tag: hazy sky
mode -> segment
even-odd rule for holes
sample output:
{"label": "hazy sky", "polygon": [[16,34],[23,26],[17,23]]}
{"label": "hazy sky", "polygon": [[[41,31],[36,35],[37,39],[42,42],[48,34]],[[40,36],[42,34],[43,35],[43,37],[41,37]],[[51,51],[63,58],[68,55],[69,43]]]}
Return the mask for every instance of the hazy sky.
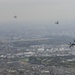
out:
{"label": "hazy sky", "polygon": [[0,22],[8,22],[15,21],[15,19],[12,17],[15,15],[17,15],[17,19],[16,19],[17,21],[22,22],[22,21],[27,22],[46,22],[58,20],[63,21],[73,21],[75,18],[75,0],[0,0]]}

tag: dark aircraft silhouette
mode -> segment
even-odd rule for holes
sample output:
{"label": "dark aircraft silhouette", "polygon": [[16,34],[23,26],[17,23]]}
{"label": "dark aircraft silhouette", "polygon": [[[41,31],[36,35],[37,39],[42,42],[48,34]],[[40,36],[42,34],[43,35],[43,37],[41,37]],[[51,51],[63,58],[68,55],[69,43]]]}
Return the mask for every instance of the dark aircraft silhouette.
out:
{"label": "dark aircraft silhouette", "polygon": [[14,16],[14,18],[17,18],[17,16]]}
{"label": "dark aircraft silhouette", "polygon": [[75,44],[73,43],[71,43],[69,47],[70,48],[74,46]]}
{"label": "dark aircraft silhouette", "polygon": [[74,42],[72,44],[70,41],[69,45],[69,48],[73,47],[75,45],[75,40],[73,40]]}
{"label": "dark aircraft silhouette", "polygon": [[75,43],[75,40],[73,40],[74,41]]}
{"label": "dark aircraft silhouette", "polygon": [[56,22],[55,23],[55,24],[59,24],[59,21],[58,21]]}

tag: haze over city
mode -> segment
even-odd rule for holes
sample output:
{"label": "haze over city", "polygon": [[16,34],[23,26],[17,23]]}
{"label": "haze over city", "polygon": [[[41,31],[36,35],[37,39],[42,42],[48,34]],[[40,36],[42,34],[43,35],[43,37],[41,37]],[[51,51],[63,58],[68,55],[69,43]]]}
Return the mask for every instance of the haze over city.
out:
{"label": "haze over city", "polygon": [[[53,31],[55,30],[60,31],[65,31],[65,29],[67,33],[69,31],[73,33],[75,32],[74,30],[75,28],[75,20],[74,22],[75,16],[75,9],[74,11],[75,3],[74,5],[75,1],[73,0],[0,0],[0,28],[3,29],[11,30],[11,28],[15,29],[17,26],[17,29],[25,28],[26,30],[26,26],[28,28],[36,28],[47,29],[47,28]],[[57,25],[54,23],[57,21],[59,21],[59,24]],[[14,18],[14,16],[17,16],[17,18]]]}
{"label": "haze over city", "polygon": [[75,1],[73,0],[0,0],[0,75],[75,75],[75,20]]}

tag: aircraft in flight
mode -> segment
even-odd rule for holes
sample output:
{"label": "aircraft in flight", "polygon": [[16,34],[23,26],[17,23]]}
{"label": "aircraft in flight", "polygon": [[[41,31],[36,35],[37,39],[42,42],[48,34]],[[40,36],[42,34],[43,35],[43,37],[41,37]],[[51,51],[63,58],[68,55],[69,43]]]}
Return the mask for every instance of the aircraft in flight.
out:
{"label": "aircraft in flight", "polygon": [[72,44],[70,41],[69,45],[69,48],[73,47],[75,45],[75,40],[73,40],[74,42]]}
{"label": "aircraft in flight", "polygon": [[16,14],[14,17],[15,18],[17,18]]}
{"label": "aircraft in flight", "polygon": [[58,21],[56,22],[55,23],[55,24],[59,24],[59,21]]}

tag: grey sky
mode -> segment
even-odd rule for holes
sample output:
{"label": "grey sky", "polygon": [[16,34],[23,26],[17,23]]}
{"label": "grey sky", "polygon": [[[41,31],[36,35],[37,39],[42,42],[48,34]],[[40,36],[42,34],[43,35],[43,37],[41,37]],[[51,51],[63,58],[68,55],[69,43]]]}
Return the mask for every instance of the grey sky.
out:
{"label": "grey sky", "polygon": [[0,22],[5,22],[14,21],[14,20],[13,16],[16,15],[18,16],[17,21],[32,22],[47,22],[57,20],[70,21],[75,19],[75,0],[0,0]]}

